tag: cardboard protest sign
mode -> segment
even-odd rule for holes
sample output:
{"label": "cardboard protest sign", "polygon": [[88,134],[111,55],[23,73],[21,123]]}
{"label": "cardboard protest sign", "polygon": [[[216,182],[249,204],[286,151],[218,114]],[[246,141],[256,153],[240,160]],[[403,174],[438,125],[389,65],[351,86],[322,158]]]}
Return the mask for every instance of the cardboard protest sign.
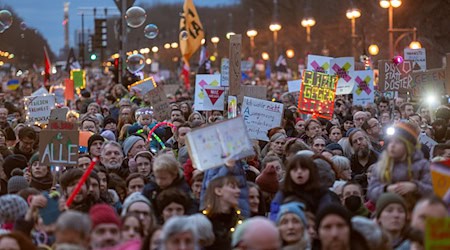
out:
{"label": "cardboard protest sign", "polygon": [[438,218],[428,217],[426,218],[425,241],[424,239],[425,245],[425,250],[441,250],[450,249],[450,217],[442,218]]}
{"label": "cardboard protest sign", "polygon": [[203,105],[205,97],[204,86],[208,85],[211,86],[219,86],[220,84],[221,75],[219,74],[197,74],[196,77],[195,89],[194,98],[194,110],[198,111],[205,110]]}
{"label": "cardboard protest sign", "polygon": [[70,75],[70,79],[74,81],[74,84],[75,88],[85,88],[86,84],[86,74],[84,70],[77,69],[75,70],[71,70]]}
{"label": "cardboard protest sign", "polygon": [[374,103],[374,76],[373,71],[369,70],[363,71],[354,71],[349,73],[355,84],[353,91],[353,105],[358,105],[365,106],[370,103]]}
{"label": "cardboard protest sign", "polygon": [[28,123],[35,124],[47,124],[50,117],[51,109],[55,108],[55,97],[52,95],[46,95],[42,96],[30,96],[24,98],[24,102],[26,114],[26,119]]}
{"label": "cardboard protest sign", "polygon": [[239,33],[238,35],[233,35],[230,37],[229,58],[229,91],[230,95],[236,95],[239,93],[242,75],[241,74],[241,53],[242,41],[242,37]]}
{"label": "cardboard protest sign", "polygon": [[204,99],[203,106],[204,110],[218,110],[223,111],[224,108],[225,90],[223,87],[205,85],[204,88],[205,97]]}
{"label": "cardboard protest sign", "polygon": [[288,86],[288,92],[299,92],[301,88],[301,81],[303,80],[299,79],[297,80],[291,80],[287,82]]}
{"label": "cardboard protest sign", "polygon": [[169,119],[170,119],[170,104],[167,98],[164,87],[163,85],[160,85],[155,88],[149,91],[147,94],[149,96],[150,102],[153,108],[153,115],[155,119],[159,121],[163,121]]}
{"label": "cardboard protest sign", "polygon": [[307,70],[317,72],[329,74],[331,74],[331,60],[334,58],[330,57],[313,55],[308,55],[308,59],[307,57],[308,62],[307,66]]}
{"label": "cardboard protest sign", "polygon": [[251,97],[259,99],[267,100],[267,88],[266,86],[252,85],[241,85],[240,88],[240,92],[238,96],[238,102],[240,103],[244,102],[243,101],[244,96]]}
{"label": "cardboard protest sign", "polygon": [[229,85],[229,59],[227,58],[222,58],[221,63],[221,77],[220,86],[224,87],[228,87]]}
{"label": "cardboard protest sign", "polygon": [[195,168],[203,171],[215,167],[223,166],[228,159],[233,159],[237,160],[254,155],[253,145],[249,137],[242,117],[226,120],[222,122],[215,123],[209,126],[193,130],[186,135],[188,150],[191,159]]}
{"label": "cardboard protest sign", "polygon": [[265,141],[269,141],[269,139],[266,132],[270,129],[281,125],[283,114],[283,104],[259,99],[244,96],[242,107],[242,114],[249,135],[251,139],[256,139]]}
{"label": "cardboard protest sign", "polygon": [[416,71],[420,71],[425,70],[427,69],[426,62],[426,52],[425,48],[415,49],[405,48],[404,51],[404,60],[408,60],[413,62],[413,70]]}
{"label": "cardboard protest sign", "polygon": [[306,70],[304,73],[303,78],[302,85],[299,97],[298,107],[300,111],[311,114],[315,117],[322,117],[331,121],[334,109],[335,94],[337,83],[337,76]]}
{"label": "cardboard protest sign", "polygon": [[447,195],[450,191],[450,160],[446,160],[446,161],[437,162],[433,162],[430,167],[432,181],[434,193],[440,197],[442,198]]}
{"label": "cardboard protest sign", "polygon": [[155,81],[153,77],[149,77],[147,78],[136,82],[129,86],[128,87],[129,90],[133,90],[132,89],[138,92],[142,95],[144,95],[148,93],[149,91],[153,90],[157,86]]}
{"label": "cardboard protest sign", "polygon": [[445,93],[445,73],[444,69],[433,69],[429,70],[417,72],[414,72],[411,74],[412,78],[412,89],[410,93],[414,97],[422,97],[428,94],[436,95],[440,95]]}
{"label": "cardboard protest sign", "polygon": [[335,58],[330,61],[331,69],[330,74],[335,74],[339,77],[336,90],[336,95],[350,94],[353,91],[355,83],[352,79],[350,73],[354,71],[354,67],[355,63],[353,57],[343,57],[339,58]]}
{"label": "cardboard protest sign", "polygon": [[39,137],[39,148],[40,164],[47,166],[77,166],[78,154],[79,131],[75,130],[55,130],[45,129],[40,132]]}
{"label": "cardboard protest sign", "polygon": [[406,61],[406,59],[403,63],[397,64],[391,61],[379,61],[379,68],[380,71],[379,76],[379,89],[381,92],[392,91],[397,91],[401,93],[405,93],[411,91],[412,83],[412,75],[411,77],[412,69],[412,65],[411,61]]}

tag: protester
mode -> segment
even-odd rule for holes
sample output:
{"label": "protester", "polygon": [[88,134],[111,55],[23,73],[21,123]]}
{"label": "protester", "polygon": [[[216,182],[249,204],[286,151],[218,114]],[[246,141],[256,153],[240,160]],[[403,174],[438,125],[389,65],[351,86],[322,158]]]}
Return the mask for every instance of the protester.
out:
{"label": "protester", "polygon": [[120,235],[121,224],[120,220],[118,216],[113,209],[109,205],[103,204],[99,204],[94,206],[90,209],[89,213],[92,223],[92,229],[90,235],[90,247],[95,250],[96,249],[100,249],[108,247],[113,247],[119,244],[121,240],[121,233]]}
{"label": "protester", "polygon": [[240,224],[233,235],[232,245],[233,249],[237,249],[241,250],[248,249],[281,249],[281,243],[280,235],[276,227],[272,222],[267,219],[263,217],[255,217],[247,220]]}

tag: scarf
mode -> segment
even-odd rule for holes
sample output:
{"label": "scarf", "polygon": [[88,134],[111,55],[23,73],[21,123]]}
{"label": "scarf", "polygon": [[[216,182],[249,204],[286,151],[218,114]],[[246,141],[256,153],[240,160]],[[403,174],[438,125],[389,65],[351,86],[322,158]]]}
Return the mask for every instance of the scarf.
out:
{"label": "scarf", "polygon": [[49,171],[46,176],[45,176],[41,178],[32,177],[31,181],[30,186],[31,187],[38,189],[40,191],[47,191],[51,189],[53,185],[53,178],[51,172]]}

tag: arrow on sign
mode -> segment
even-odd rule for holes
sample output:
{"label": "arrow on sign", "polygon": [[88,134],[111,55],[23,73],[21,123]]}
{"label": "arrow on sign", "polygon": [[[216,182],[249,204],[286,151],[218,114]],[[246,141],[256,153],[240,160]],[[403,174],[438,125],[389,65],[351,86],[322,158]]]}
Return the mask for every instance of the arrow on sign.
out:
{"label": "arrow on sign", "polygon": [[214,106],[215,104],[220,97],[224,91],[225,90],[219,89],[205,89],[205,91],[211,101],[211,102]]}

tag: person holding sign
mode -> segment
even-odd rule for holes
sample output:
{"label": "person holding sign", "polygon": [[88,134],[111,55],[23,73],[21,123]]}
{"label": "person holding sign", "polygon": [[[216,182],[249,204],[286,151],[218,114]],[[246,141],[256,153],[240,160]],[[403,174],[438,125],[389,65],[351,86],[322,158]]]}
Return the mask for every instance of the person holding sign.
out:
{"label": "person holding sign", "polygon": [[50,191],[50,190],[53,186],[53,176],[52,174],[49,166],[46,166],[40,163],[39,158],[39,153],[35,153],[31,158],[29,162],[31,179],[30,186],[31,187],[35,188],[40,191]]}

